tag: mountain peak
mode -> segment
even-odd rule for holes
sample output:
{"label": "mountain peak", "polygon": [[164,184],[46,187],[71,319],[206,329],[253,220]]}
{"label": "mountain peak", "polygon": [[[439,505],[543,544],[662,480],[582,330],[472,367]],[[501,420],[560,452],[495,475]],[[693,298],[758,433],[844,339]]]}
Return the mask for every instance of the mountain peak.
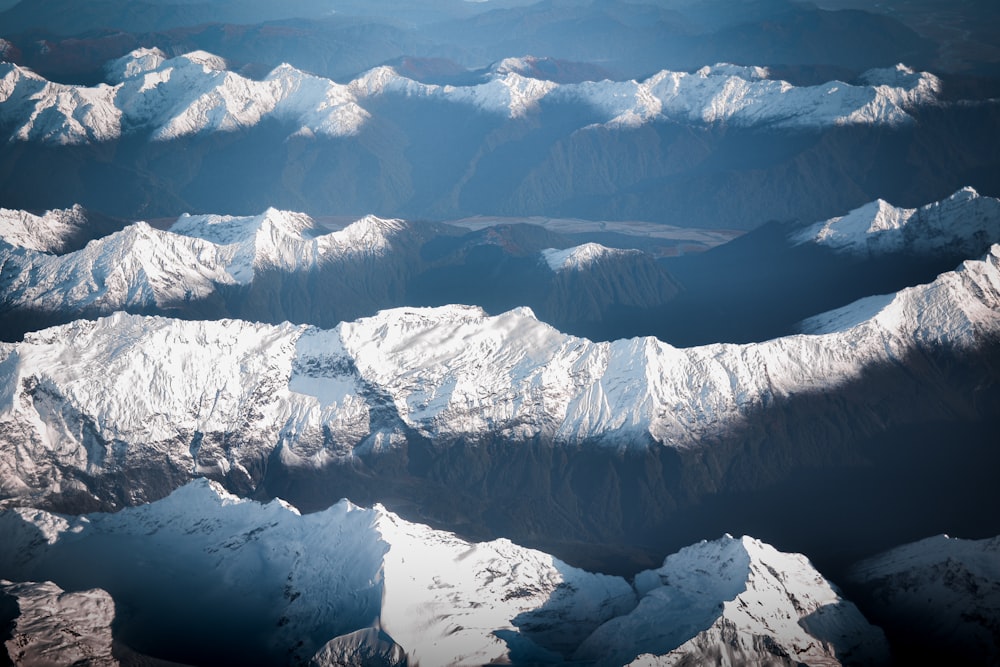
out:
{"label": "mountain peak", "polygon": [[841,216],[811,225],[791,235],[790,240],[796,244],[814,243],[841,252],[857,256],[868,257],[904,252],[922,255],[939,255],[945,252],[955,252],[970,256],[981,255],[990,249],[984,244],[1000,240],[1000,199],[980,196],[972,187],[964,187],[945,199],[917,208],[899,208],[881,199],[865,204]]}
{"label": "mountain peak", "polygon": [[[712,664],[711,656],[724,644],[730,652],[734,664],[767,664],[778,656],[797,664],[841,664],[839,661],[880,664],[889,656],[883,633],[867,623],[855,606],[841,598],[835,588],[800,554],[781,552],[755,538],[725,536],[719,539],[699,542],[667,557],[660,568],[639,573],[634,582],[641,601],[634,612],[606,623],[583,643],[575,656],[585,659],[596,659],[603,664],[626,664],[639,657],[634,664]],[[656,618],[655,626],[648,625],[651,618]]]}
{"label": "mountain peak", "polygon": [[64,251],[71,239],[87,223],[85,211],[81,205],[77,204],[68,209],[53,209],[36,216],[26,211],[0,208],[0,240],[16,247],[21,247],[36,251],[55,254]]}
{"label": "mountain peak", "polygon": [[609,248],[597,243],[590,242],[585,244],[564,249],[544,249],[541,254],[551,270],[555,272],[573,270],[582,270],[597,262],[612,256],[639,255],[638,251],[615,249]]}

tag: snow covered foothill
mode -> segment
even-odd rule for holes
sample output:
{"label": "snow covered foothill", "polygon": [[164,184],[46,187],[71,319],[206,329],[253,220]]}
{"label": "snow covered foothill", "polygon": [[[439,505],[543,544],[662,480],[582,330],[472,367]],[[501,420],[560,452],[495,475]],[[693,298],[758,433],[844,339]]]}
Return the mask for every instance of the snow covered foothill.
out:
{"label": "snow covered foothill", "polygon": [[995,664],[1000,658],[1000,537],[971,540],[939,535],[898,547],[856,564],[848,574],[854,590],[865,592],[866,605],[873,617],[885,624],[886,630],[902,634],[901,641],[917,652],[931,650],[946,654],[956,661],[968,664]]}
{"label": "snow covered foothill", "polygon": [[57,84],[15,64],[0,63],[0,120],[13,127],[13,140],[63,144],[106,142],[131,132],[148,132],[154,140],[168,140],[205,133],[229,132],[257,125],[266,118],[289,124],[294,135],[337,137],[357,135],[373,117],[365,107],[368,100],[390,96],[433,99],[514,119],[537,112],[541,101],[548,98],[593,110],[601,117],[598,124],[628,128],[663,119],[686,123],[793,128],[819,128],[849,124],[897,125],[912,122],[908,109],[936,102],[940,83],[932,74],[915,72],[905,66],[868,72],[857,86],[835,81],[819,86],[796,87],[784,81],[770,79],[766,69],[719,64],[690,73],[664,70],[643,81],[590,81],[562,85],[523,75],[509,68],[492,69],[480,83],[462,86],[426,84],[407,78],[386,65],[376,68],[345,84],[311,75],[283,63],[260,81],[231,72],[222,58],[200,51],[170,58],[156,49],[139,49],[107,65],[108,82],[92,87]]}
{"label": "snow covered foothill", "polygon": [[609,248],[597,243],[587,243],[582,245],[563,249],[546,249],[542,251],[542,257],[551,270],[555,272],[573,270],[584,270],[594,263],[609,258],[631,255],[635,256],[642,255],[641,251]]}
{"label": "snow covered foothill", "polygon": [[[324,511],[303,515],[278,499],[265,505],[230,495],[213,482],[198,479],[157,502],[116,513],[63,517],[25,508],[0,513],[0,531],[9,538],[0,545],[0,571],[17,579],[50,578],[74,587],[101,586],[132,612],[125,631],[143,637],[135,623],[154,629],[160,651],[174,644],[196,651],[214,643],[217,651],[240,651],[229,659],[260,652],[270,658],[326,664],[376,657],[397,665],[404,655],[410,664],[479,665],[508,659],[511,650],[523,659],[558,659],[560,647],[576,644],[600,624],[635,607],[634,589],[622,578],[583,572],[543,553],[519,547],[505,540],[472,544],[451,534],[406,521],[378,506],[364,510],[344,500]],[[184,651],[161,657],[182,660]]]}
{"label": "snow covered foothill", "polygon": [[972,187],[965,187],[945,199],[917,208],[900,208],[880,199],[857,208],[844,215],[814,224],[793,234],[790,241],[797,244],[811,243],[830,248],[838,252],[861,258],[874,258],[895,253],[905,253],[920,256],[931,256],[954,253],[969,257],[980,254],[992,243],[1000,242],[1000,199],[979,195]]}

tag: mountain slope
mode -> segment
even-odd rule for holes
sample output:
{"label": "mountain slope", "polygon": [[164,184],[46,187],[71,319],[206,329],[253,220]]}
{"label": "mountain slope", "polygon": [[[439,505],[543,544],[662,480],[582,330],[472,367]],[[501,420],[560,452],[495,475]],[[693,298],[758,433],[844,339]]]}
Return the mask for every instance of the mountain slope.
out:
{"label": "mountain slope", "polygon": [[880,199],[846,214],[806,228],[792,235],[791,240],[800,244],[811,243],[831,248],[840,253],[868,258],[902,253],[919,256],[976,256],[985,251],[985,247],[1000,238],[1000,200],[990,197],[982,197],[974,189],[966,187],[944,200],[926,205],[918,209],[899,208]]}
{"label": "mountain slope", "polygon": [[[114,613],[107,591],[122,614],[114,621],[119,637],[133,646],[159,658],[218,664],[273,664],[312,660],[312,664],[374,664],[358,658],[375,657],[378,664],[483,664],[494,660],[522,664],[624,664],[654,644],[695,660],[689,645],[702,637],[699,631],[715,617],[730,620],[726,638],[743,647],[742,657],[766,663],[786,651],[808,665],[863,664],[884,655],[884,639],[801,555],[782,553],[752,538],[706,541],[668,557],[660,568],[638,574],[634,588],[624,578],[584,572],[545,554],[502,540],[474,543],[444,532],[408,522],[378,506],[366,510],[344,500],[323,511],[303,516],[280,500],[264,505],[230,496],[216,484],[201,479],[179,489],[163,500],[116,513],[68,517],[28,509],[0,512],[0,527],[8,538],[0,547],[0,571],[4,576],[50,578],[67,587],[101,586],[104,590],[63,596],[65,602],[96,596],[105,606],[89,621],[107,631]],[[48,622],[72,622],[75,607],[54,608]],[[701,615],[678,626],[687,606]],[[14,584],[16,590],[32,589],[30,584]]]}
{"label": "mountain slope", "polygon": [[851,589],[860,595],[867,612],[885,627],[903,659],[943,659],[971,664],[991,664],[1000,656],[1000,539],[966,540],[940,535],[892,549],[855,565],[850,572]]}

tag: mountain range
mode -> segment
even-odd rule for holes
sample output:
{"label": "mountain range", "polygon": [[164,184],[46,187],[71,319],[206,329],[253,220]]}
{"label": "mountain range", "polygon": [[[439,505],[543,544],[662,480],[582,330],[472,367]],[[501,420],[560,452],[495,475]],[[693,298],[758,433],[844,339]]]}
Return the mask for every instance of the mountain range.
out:
{"label": "mountain range", "polygon": [[1000,70],[1000,10],[981,0],[425,0],[100,0],[0,0],[0,665],[581,665],[991,665],[1000,661],[996,434],[1000,424]]}
{"label": "mountain range", "polygon": [[109,64],[106,82],[92,87],[51,82],[15,63],[0,65],[0,129],[15,139],[0,150],[0,195],[7,206],[32,210],[80,204],[91,210],[129,219],[175,217],[185,210],[251,215],[271,206],[323,216],[374,213],[384,217],[441,220],[481,215],[569,217],[663,222],[685,227],[749,229],[772,220],[822,220],[881,196],[911,207],[970,185],[985,194],[998,194],[995,157],[979,138],[997,123],[995,101],[946,101],[938,77],[899,65],[860,73],[849,80],[795,86],[756,66],[713,65],[690,72],[661,70],[638,79],[559,82],[537,77],[538,59],[507,58],[458,83],[426,83],[383,65],[341,84],[283,64],[255,79],[227,69],[224,60],[201,50],[172,58],[155,49],[139,49]]}
{"label": "mountain range", "polygon": [[[363,503],[393,497],[414,517],[478,535],[507,535],[582,558],[605,542],[644,552],[680,543],[695,526],[746,521],[724,499],[743,493],[766,505],[768,489],[816,474],[828,484],[843,474],[861,484],[879,480],[902,499],[921,493],[920,476],[963,463],[937,448],[941,431],[963,432],[970,462],[990,458],[989,433],[997,411],[996,376],[1000,246],[925,285],[866,299],[805,321],[803,334],[752,344],[676,348],[650,337],[597,343],[559,333],[522,307],[493,317],[474,307],[399,308],[325,330],[307,326],[195,321],[117,315],[29,333],[21,343],[3,344],[2,485],[6,505],[28,504],[73,512],[116,508],[157,499],[194,475],[215,477],[237,493],[284,498],[303,508],[320,509],[345,494]],[[886,546],[912,529],[895,503],[884,504],[885,534],[856,534],[854,550]],[[923,451],[909,478],[896,476],[900,452]],[[782,533],[783,518],[757,522],[767,539]],[[988,530],[989,516],[968,516],[970,524]],[[851,507],[838,505],[839,523],[850,523]],[[958,484],[958,476],[946,475],[938,484]]]}
{"label": "mountain range", "polygon": [[[131,649],[180,661],[212,659],[216,664],[398,665],[411,663],[469,665],[489,663],[621,665],[654,658],[667,664],[702,660],[722,645],[742,664],[878,664],[888,656],[885,638],[802,555],[782,553],[754,538],[728,536],[687,547],[628,582],[623,578],[585,572],[544,554],[501,540],[473,544],[450,534],[406,521],[378,506],[365,510],[345,501],[306,516],[279,500],[263,505],[232,496],[216,484],[202,480],[186,485],[160,501],[114,514],[68,517],[31,510],[0,514],[6,540],[0,550],[2,568],[20,578],[54,579],[56,583],[5,585],[1,590],[19,601],[14,637],[7,645],[28,659],[43,656],[41,635],[59,623],[79,637],[45,649],[49,656],[89,655],[111,657],[111,626],[117,625],[116,640]],[[167,574],[183,556],[184,584]],[[55,613],[43,615],[38,607],[47,603]],[[62,594],[60,586],[84,592]]]}
{"label": "mountain range", "polygon": [[[25,212],[7,211],[0,250],[0,312],[10,313],[1,335],[10,341],[35,328],[119,311],[177,316],[187,319],[234,317],[277,324],[285,320],[328,327],[391,307],[475,304],[494,314],[525,305],[540,319],[566,332],[604,341],[650,334],[681,346],[721,341],[756,342],[797,332],[798,321],[875,293],[885,293],[930,280],[968,257],[982,256],[1000,237],[1000,202],[966,187],[945,200],[916,209],[902,209],[880,200],[821,223],[768,226],[711,250],[657,258],[639,249],[654,250],[654,241],[625,225],[597,226],[590,232],[581,224],[549,224],[545,219],[513,224],[499,221],[472,229],[454,225],[363,217],[334,232],[307,215],[270,209],[257,216],[184,215],[159,229],[139,221],[73,252],[52,253],[80,235],[74,228],[99,229],[80,207],[36,217]],[[684,246],[661,237],[665,253]],[[48,221],[76,220],[69,228]],[[739,281],[728,279],[738,267]]]}

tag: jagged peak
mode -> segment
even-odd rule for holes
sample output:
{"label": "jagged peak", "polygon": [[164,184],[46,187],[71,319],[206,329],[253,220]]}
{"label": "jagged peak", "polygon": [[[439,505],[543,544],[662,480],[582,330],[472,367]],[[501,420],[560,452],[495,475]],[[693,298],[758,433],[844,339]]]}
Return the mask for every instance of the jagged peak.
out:
{"label": "jagged peak", "polygon": [[839,252],[870,256],[905,251],[927,254],[939,253],[956,246],[976,255],[986,250],[980,243],[983,236],[991,242],[1000,242],[1000,200],[981,196],[972,187],[964,187],[946,198],[917,208],[897,207],[882,199],[876,199],[850,211],[844,215],[813,224],[790,235],[789,240],[796,245],[814,243],[829,247]]}
{"label": "jagged peak", "polygon": [[348,85],[354,93],[364,97],[375,96],[384,93],[393,82],[409,82],[421,86],[425,86],[400,75],[392,66],[383,65],[370,69],[357,78],[351,81]]}
{"label": "jagged peak", "polygon": [[402,219],[385,219],[369,214],[348,225],[343,229],[328,235],[329,239],[348,250],[384,250],[388,248],[392,237],[405,229],[407,225]]}
{"label": "jagged peak", "polygon": [[86,212],[80,204],[75,204],[69,209],[49,209],[39,216],[23,210],[0,208],[0,240],[14,246],[47,253],[57,253],[63,251],[71,237],[86,223]]}
{"label": "jagged peak", "polygon": [[717,63],[717,64],[705,66],[695,71],[694,75],[701,78],[705,78],[717,76],[730,77],[737,77],[749,81],[771,79],[769,68],[758,66],[747,66],[728,63]]}
{"label": "jagged peak", "polygon": [[238,243],[249,243],[261,233],[271,234],[273,233],[300,240],[310,236],[307,232],[316,229],[316,223],[306,214],[268,207],[263,213],[253,216],[237,216],[210,214],[198,215],[182,214],[170,228],[171,232],[181,235],[196,237],[220,245],[228,245]]}
{"label": "jagged peak", "polygon": [[134,50],[122,57],[108,63],[105,69],[106,77],[115,84],[158,69],[168,60],[167,54],[157,47],[152,48],[139,48]]}

